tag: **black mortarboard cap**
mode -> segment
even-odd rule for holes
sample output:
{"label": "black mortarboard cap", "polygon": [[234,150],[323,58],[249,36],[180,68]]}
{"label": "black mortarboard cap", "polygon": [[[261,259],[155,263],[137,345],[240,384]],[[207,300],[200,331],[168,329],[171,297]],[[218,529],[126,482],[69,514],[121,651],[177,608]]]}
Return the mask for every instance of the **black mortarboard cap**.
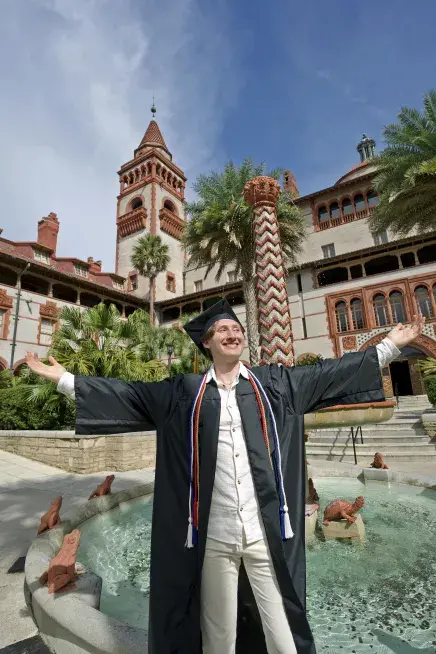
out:
{"label": "black mortarboard cap", "polygon": [[184,329],[189,336],[204,355],[211,359],[210,352],[202,345],[202,340],[212,325],[217,321],[223,319],[230,319],[239,323],[243,329],[242,324],[227,301],[224,298],[210,307],[205,311],[184,325]]}

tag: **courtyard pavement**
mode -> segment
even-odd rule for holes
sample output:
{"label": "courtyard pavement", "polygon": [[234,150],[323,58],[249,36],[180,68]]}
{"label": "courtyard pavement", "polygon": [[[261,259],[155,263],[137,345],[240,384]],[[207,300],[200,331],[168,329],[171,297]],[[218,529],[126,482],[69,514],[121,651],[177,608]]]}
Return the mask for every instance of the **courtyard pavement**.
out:
{"label": "courtyard pavement", "polygon": [[[73,474],[21,457],[0,450],[0,654],[40,654],[47,652],[37,635],[37,630],[24,602],[23,590],[24,576],[23,572],[8,572],[15,563],[25,556],[39,525],[39,518],[47,509],[52,498],[61,493],[63,497],[62,514],[74,506],[84,502],[94,488],[111,471],[84,475]],[[114,492],[152,481],[154,474],[152,468],[121,473],[115,473],[116,477],[113,486]],[[434,462],[409,462],[391,466],[391,470],[396,470],[427,479],[436,479],[436,466]],[[331,467],[328,461],[317,461],[312,467],[312,473],[316,478],[316,469]],[[342,465],[350,468],[349,464],[334,463],[335,473],[340,471]]]}

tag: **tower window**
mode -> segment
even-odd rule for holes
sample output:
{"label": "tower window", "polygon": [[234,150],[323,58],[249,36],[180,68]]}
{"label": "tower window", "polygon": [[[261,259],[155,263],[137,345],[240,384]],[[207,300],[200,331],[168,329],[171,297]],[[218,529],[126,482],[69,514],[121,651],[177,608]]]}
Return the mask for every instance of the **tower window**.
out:
{"label": "tower window", "polygon": [[130,205],[131,206],[131,210],[135,210],[140,208],[143,206],[143,202],[141,198],[137,198],[133,199]]}
{"label": "tower window", "polygon": [[165,200],[164,203],[164,208],[173,213],[176,213],[176,210],[174,204],[169,200]]}
{"label": "tower window", "polygon": [[54,330],[55,323],[51,320],[42,318],[40,324],[40,330],[39,343],[42,345],[50,345],[52,338]]}
{"label": "tower window", "polygon": [[34,249],[34,256],[35,260],[46,264],[50,264],[50,257],[48,253],[42,250],[36,249]]}
{"label": "tower window", "polygon": [[88,270],[86,267],[79,264],[75,264],[74,266],[74,270],[75,274],[80,276],[83,277],[87,277],[88,275]]}
{"label": "tower window", "polygon": [[130,284],[130,288],[133,292],[134,291],[138,289],[138,277],[136,274],[132,274],[129,278]]}
{"label": "tower window", "polygon": [[195,292],[199,292],[203,290],[203,280],[198,280],[194,282],[194,288]]}
{"label": "tower window", "polygon": [[336,320],[338,331],[341,332],[348,331],[349,326],[348,325],[348,320],[347,307],[345,301],[341,301],[336,303],[335,310],[336,316]]}
{"label": "tower window", "polygon": [[5,323],[6,310],[0,309],[0,337],[1,339],[3,334]]}
{"label": "tower window", "polygon": [[326,258],[330,258],[335,256],[335,247],[333,243],[322,246],[323,257]]}
{"label": "tower window", "polygon": [[176,281],[175,276],[173,273],[167,272],[166,281],[166,290],[170,292],[175,293],[176,291]]}
{"label": "tower window", "polygon": [[388,324],[389,322],[388,316],[386,299],[384,295],[380,293],[374,296],[373,303],[374,312],[377,326],[383,326]]}
{"label": "tower window", "polygon": [[228,281],[229,283],[233,283],[237,281],[237,276],[236,271],[229,271],[228,274]]}

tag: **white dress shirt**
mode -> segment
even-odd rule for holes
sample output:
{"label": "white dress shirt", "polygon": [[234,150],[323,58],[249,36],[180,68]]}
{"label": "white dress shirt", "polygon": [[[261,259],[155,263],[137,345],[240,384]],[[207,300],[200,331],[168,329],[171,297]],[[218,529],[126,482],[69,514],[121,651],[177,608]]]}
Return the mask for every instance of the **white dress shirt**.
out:
{"label": "white dress shirt", "polygon": [[[251,471],[243,430],[241,418],[236,398],[236,389],[240,375],[248,379],[248,371],[241,362],[238,374],[229,390],[217,380],[213,365],[209,371],[207,382],[214,380],[217,384],[221,400],[221,406],[215,480],[212,496],[208,528],[208,538],[233,545],[242,549],[245,540],[246,545],[261,540],[264,536],[263,526]],[[383,368],[397,357],[400,352],[390,339],[386,338],[376,346],[380,368]],[[68,396],[74,397],[74,375],[65,371],[58,384],[58,390]]]}

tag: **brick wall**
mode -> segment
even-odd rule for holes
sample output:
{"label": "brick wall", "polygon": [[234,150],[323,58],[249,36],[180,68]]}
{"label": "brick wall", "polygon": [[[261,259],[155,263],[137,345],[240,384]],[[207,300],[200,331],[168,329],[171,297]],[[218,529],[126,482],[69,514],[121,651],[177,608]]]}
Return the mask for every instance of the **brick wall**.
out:
{"label": "brick wall", "polygon": [[78,437],[71,431],[14,431],[0,430],[0,449],[57,467],[67,471],[84,474],[105,471],[119,472],[150,467],[154,467],[155,459],[155,432],[144,432],[111,436]]}

